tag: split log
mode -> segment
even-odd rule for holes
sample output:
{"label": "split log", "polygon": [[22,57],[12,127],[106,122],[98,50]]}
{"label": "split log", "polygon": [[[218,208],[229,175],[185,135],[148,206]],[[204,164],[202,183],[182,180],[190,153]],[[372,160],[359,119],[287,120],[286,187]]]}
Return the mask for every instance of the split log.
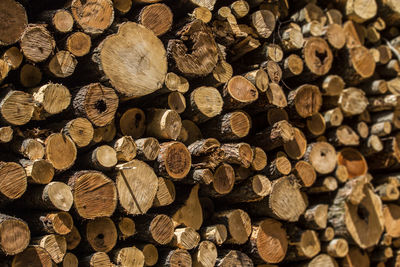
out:
{"label": "split log", "polygon": [[312,206],[311,206],[306,210],[301,219],[302,219],[302,223],[308,228],[318,230],[324,229],[327,227],[327,223],[328,205],[324,204],[317,204]]}
{"label": "split log", "polygon": [[186,228],[176,228],[174,232],[173,237],[169,245],[179,248],[189,250],[194,249],[199,244],[200,240],[200,236],[193,228],[189,227],[184,227]]}
{"label": "split log", "polygon": [[78,171],[68,178],[68,184],[71,188],[74,201],[74,207],[79,216],[86,219],[93,219],[104,216],[111,216],[116,209],[117,201],[117,190],[113,181],[101,172],[95,171]]}
{"label": "split log", "polygon": [[178,210],[174,211],[173,215],[171,216],[175,227],[181,225],[194,228],[196,230],[200,229],[203,222],[203,214],[201,204],[198,195],[199,185],[194,185],[191,189],[188,197],[182,206],[180,206]]}
{"label": "split log", "polygon": [[132,137],[130,136],[123,136],[113,142],[113,147],[116,153],[117,160],[120,161],[126,161],[124,162],[130,161],[136,157],[136,144]]}
{"label": "split log", "polygon": [[259,171],[265,168],[267,164],[267,155],[263,149],[259,147],[253,147],[253,160],[251,164],[251,169],[253,169],[255,171]]}
{"label": "split log", "polygon": [[269,79],[268,75],[265,71],[265,70],[261,68],[249,72],[244,75],[244,77],[248,80],[254,85],[255,85],[257,89],[261,92],[265,92],[267,89],[269,85]]}
{"label": "split log", "polygon": [[137,158],[144,161],[151,161],[155,160],[158,156],[160,150],[160,146],[158,141],[156,138],[150,137],[146,137],[148,138],[143,138],[135,140],[135,142],[137,149]]}
{"label": "split log", "polygon": [[274,30],[276,22],[276,20],[275,16],[271,11],[267,10],[258,10],[251,15],[251,23],[252,25],[256,30],[258,34],[261,38],[267,38],[271,35]]}
{"label": "split log", "polygon": [[294,132],[294,139],[284,144],[283,146],[286,153],[291,159],[293,159],[297,160],[303,157],[306,152],[307,146],[307,140],[304,134],[301,130],[297,128],[293,128]]}
{"label": "split log", "polygon": [[224,159],[226,162],[234,164],[238,164],[246,168],[250,167],[250,165],[253,160],[253,152],[250,145],[246,143],[226,143],[228,144],[223,144],[220,149],[224,152]]}
{"label": "split log", "polygon": [[142,161],[135,159],[129,162],[120,164],[116,166],[117,173],[116,174],[116,186],[118,193],[119,203],[121,208],[125,213],[134,215],[146,213],[151,207],[157,192],[158,180],[154,171],[149,165]]}
{"label": "split log", "polygon": [[253,202],[248,204],[248,210],[250,214],[257,216],[271,216],[278,219],[293,222],[298,220],[301,214],[303,214],[307,206],[307,201],[302,195],[299,189],[300,187],[295,177],[291,176],[285,176],[272,182],[272,186],[271,193],[265,198],[258,202]]}

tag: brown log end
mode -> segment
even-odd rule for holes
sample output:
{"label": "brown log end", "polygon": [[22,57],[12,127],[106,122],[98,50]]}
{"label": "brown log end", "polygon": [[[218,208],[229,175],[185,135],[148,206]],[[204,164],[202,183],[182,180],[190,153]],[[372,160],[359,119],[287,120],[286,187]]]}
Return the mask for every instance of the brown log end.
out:
{"label": "brown log end", "polygon": [[307,39],[304,45],[304,49],[303,53],[306,66],[307,66],[312,73],[319,76],[327,74],[331,68],[333,60],[333,55],[331,50],[329,46],[326,41],[321,38],[317,37],[312,37]]}
{"label": "brown log end", "polygon": [[27,179],[25,171],[22,166],[17,163],[11,162],[0,162],[0,174],[3,178],[0,183],[0,191],[1,195],[6,197],[6,199],[11,199],[11,200],[19,198],[24,194],[27,188]]}
{"label": "brown log end", "polygon": [[23,53],[26,58],[36,63],[41,62],[45,60],[50,56],[53,51],[55,47],[55,41],[53,37],[47,29],[42,25],[29,25],[25,30],[20,40],[20,45]]}
{"label": "brown log end", "polygon": [[81,57],[89,53],[92,44],[90,36],[82,32],[74,32],[67,38],[66,45],[66,49],[75,56],[77,57]]}
{"label": "brown log end", "polygon": [[3,253],[7,255],[15,255],[22,252],[28,245],[30,241],[31,234],[27,224],[20,219],[16,218],[2,214],[0,216],[0,247]]}
{"label": "brown log end", "polygon": [[183,143],[177,142],[167,142],[160,145],[161,148],[158,157],[157,161],[159,165],[159,171],[161,175],[165,174],[169,177],[175,179],[181,179],[185,177],[189,173],[191,166],[191,156],[189,151],[187,147]]}
{"label": "brown log end", "polygon": [[46,158],[53,166],[57,170],[65,170],[71,167],[74,163],[76,159],[77,154],[77,150],[75,144],[70,137],[64,135],[60,133],[55,133],[47,137],[45,141],[45,150]]}
{"label": "brown log end", "polygon": [[109,252],[116,245],[117,241],[118,233],[117,235],[117,230],[114,223],[110,218],[106,217],[98,218],[89,221],[86,225],[86,238],[90,245],[95,251],[102,252]]}
{"label": "brown log end", "polygon": [[147,28],[153,31],[156,36],[160,36],[169,31],[172,25],[173,19],[173,14],[168,6],[164,4],[158,3],[156,4],[148,5],[141,10],[139,17],[139,22]]}
{"label": "brown log end", "polygon": [[20,38],[24,31],[27,26],[28,22],[27,15],[24,7],[19,3],[13,0],[7,0],[1,2],[0,7],[0,11],[4,16],[2,19],[0,35],[0,45],[10,45],[17,42]]}
{"label": "brown log end", "polygon": [[338,152],[337,157],[337,162],[338,166],[345,166],[347,170],[349,180],[355,177],[361,176],[366,174],[368,170],[368,166],[366,161],[362,154],[357,150],[352,148],[345,148]]}

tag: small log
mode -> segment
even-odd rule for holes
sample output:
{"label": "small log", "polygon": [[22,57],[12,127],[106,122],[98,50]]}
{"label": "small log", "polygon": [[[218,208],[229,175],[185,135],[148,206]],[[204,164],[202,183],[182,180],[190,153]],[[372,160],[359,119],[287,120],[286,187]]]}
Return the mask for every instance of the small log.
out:
{"label": "small log", "polygon": [[5,63],[13,70],[18,69],[22,63],[23,59],[23,55],[21,51],[15,46],[8,48],[4,53],[2,58]]}
{"label": "small log", "polygon": [[20,41],[20,45],[23,53],[26,58],[36,63],[45,61],[52,53],[55,47],[55,41],[53,37],[50,33],[45,26],[41,25],[30,24],[25,30],[22,35]]}
{"label": "small log", "polygon": [[185,115],[190,118],[193,122],[197,123],[201,123],[206,121],[220,114],[222,110],[222,107],[224,103],[220,93],[216,88],[203,86],[197,88],[190,93],[188,104],[188,109]]}
{"label": "small log", "polygon": [[116,176],[116,187],[118,191],[118,195],[120,206],[125,213],[134,215],[146,213],[151,207],[157,192],[158,180],[154,171],[149,165],[142,161],[135,159],[129,162],[120,164],[116,166],[117,171]]}
{"label": "small log", "polygon": [[293,128],[294,132],[294,139],[284,144],[283,146],[286,153],[291,159],[295,159],[297,160],[303,157],[306,152],[307,146],[307,140],[304,134],[301,130],[297,128]]}
{"label": "small log", "polygon": [[90,50],[92,43],[90,36],[82,32],[75,32],[68,36],[68,37],[66,41],[65,49],[75,56],[76,57],[82,57],[86,55],[90,52]]}
{"label": "small log", "polygon": [[73,226],[70,233],[68,233],[65,237],[67,244],[67,250],[72,250],[76,248],[80,244],[81,240],[81,236],[76,226]]}
{"label": "small log", "polygon": [[214,173],[212,182],[212,186],[210,185],[207,187],[203,187],[202,190],[206,195],[210,195],[212,197],[220,197],[227,194],[231,192],[234,186],[235,180],[235,174],[234,170],[231,165],[224,163],[221,164],[221,165],[217,167]]}
{"label": "small log", "polygon": [[13,151],[30,160],[39,160],[43,158],[45,153],[45,149],[42,143],[42,142],[39,141],[35,139],[29,138],[24,139],[19,137],[16,137],[13,142],[11,148]]}
{"label": "small log", "polygon": [[192,261],[191,256],[187,250],[181,249],[177,248],[179,249],[170,250],[166,250],[160,251],[159,262],[160,266],[175,267],[188,267],[192,266]]}
{"label": "small log", "polygon": [[293,111],[299,116],[303,118],[309,117],[317,113],[320,109],[322,105],[322,97],[318,87],[310,84],[305,84],[300,86],[295,90],[291,91],[288,96],[288,107]]}
{"label": "small log", "polygon": [[252,25],[256,30],[258,34],[261,38],[267,38],[271,35],[275,28],[276,20],[275,16],[271,11],[267,10],[259,10],[251,14],[251,23]]}
{"label": "small log", "polygon": [[253,267],[254,265],[252,260],[244,253],[237,250],[219,250],[218,253],[217,261],[215,266],[218,267],[241,266],[242,267]]}
{"label": "small log", "polygon": [[322,250],[332,257],[337,258],[342,258],[346,256],[348,254],[349,250],[348,243],[345,239],[341,238],[337,238],[330,241],[331,242],[322,245]]}
{"label": "small log", "polygon": [[244,244],[248,239],[250,235],[251,231],[251,221],[249,215],[244,211],[240,209],[236,209],[234,210],[230,210],[218,212],[213,216],[213,222],[219,223],[225,225],[228,231],[228,236],[225,242],[227,244]]}
{"label": "small log", "polygon": [[149,137],[145,138],[137,139],[135,142],[137,149],[137,158],[146,161],[151,161],[155,160],[158,156],[160,150],[160,146],[158,140],[152,137]]}
{"label": "small log", "polygon": [[151,109],[147,114],[147,122],[146,133],[147,135],[162,139],[171,139],[176,140],[180,132],[182,126],[181,119],[179,115],[176,111],[167,109]]}
{"label": "small log", "polygon": [[154,266],[158,261],[159,256],[158,253],[158,249],[152,244],[138,244],[135,246],[142,250],[142,252],[144,256],[144,262],[145,266]]}
{"label": "small log", "polygon": [[302,35],[301,29],[298,25],[293,23],[294,24],[289,24],[282,32],[282,48],[286,51],[291,51],[298,50],[302,48],[303,48],[304,42],[303,33]]}
{"label": "small log", "polygon": [[255,86],[249,81],[245,78],[241,76],[234,76],[226,83],[223,89],[222,94],[224,106],[224,109],[230,110],[231,109],[238,109],[243,107],[257,100],[258,96],[258,92]]}
{"label": "small log", "polygon": [[347,170],[349,180],[355,177],[362,176],[366,174],[368,169],[368,166],[366,161],[362,154],[357,150],[352,148],[344,148],[337,153],[337,162],[338,166],[345,166]]}
{"label": "small log", "polygon": [[87,118],[94,126],[101,127],[110,124],[115,115],[119,102],[118,97],[113,89],[102,85],[99,83],[93,83],[82,87],[74,97],[73,102],[73,106],[76,116]]}
{"label": "small log", "polygon": [[256,201],[260,200],[266,196],[271,193],[271,182],[267,177],[263,175],[258,174],[248,179],[243,182],[243,183],[236,187],[227,195],[223,197],[223,201],[231,203],[243,203]]}
{"label": "small log", "polygon": [[328,42],[333,48],[338,50],[343,48],[345,46],[346,42],[346,35],[344,30],[340,22],[339,24],[333,23],[325,27],[324,32],[325,30],[325,36]]}
{"label": "small log", "polygon": [[160,152],[157,159],[155,168],[158,174],[164,177],[168,177],[174,179],[181,179],[185,177],[189,173],[191,165],[191,156],[189,151],[186,146],[182,143],[174,141],[160,144]]}
{"label": "small log", "polygon": [[324,119],[326,124],[326,128],[335,127],[336,127],[341,125],[343,120],[343,114],[340,108],[334,108],[332,109],[327,111],[323,113],[324,115]]}
{"label": "small log", "polygon": [[279,64],[271,60],[269,61],[267,61],[265,67],[271,82],[278,84],[281,80],[282,76],[282,70],[279,65]]}
{"label": "small log", "polygon": [[88,34],[95,35],[100,34],[109,27],[110,27],[114,19],[114,11],[113,6],[111,1],[103,0],[88,0],[90,1],[73,0],[70,5],[72,15],[75,21],[78,25],[81,28]]}
{"label": "small log", "polygon": [[190,15],[191,19],[195,20],[198,19],[204,22],[204,23],[208,23],[210,22],[212,18],[212,14],[210,10],[205,7],[196,7]]}
{"label": "small log", "polygon": [[216,225],[212,225],[204,227],[200,229],[201,238],[212,242],[219,246],[223,244],[226,240],[228,235],[226,227],[224,224],[214,224]]}
{"label": "small log", "polygon": [[117,154],[113,147],[107,145],[103,145],[97,147],[91,151],[86,155],[85,156],[85,160],[87,161],[87,165],[94,169],[102,171],[106,171],[110,170],[118,163]]}
{"label": "small log", "polygon": [[73,225],[73,220],[71,215],[67,212],[61,211],[56,212],[39,212],[41,213],[36,212],[27,216],[26,215],[22,216],[28,224],[33,235],[47,234],[52,234],[65,235],[71,232]]}
{"label": "small log", "polygon": [[328,176],[328,177],[317,179],[313,186],[307,190],[307,193],[313,194],[317,194],[329,192],[332,192],[336,190],[338,186],[337,180],[333,177],[332,176]]}
{"label": "small log", "polygon": [[276,157],[272,160],[270,162],[263,171],[263,172],[268,178],[272,180],[277,179],[283,176],[287,175],[291,172],[292,168],[291,162],[290,162],[285,154],[281,152],[276,153]]}
{"label": "small log", "polygon": [[336,165],[336,152],[334,147],[330,144],[326,142],[315,142],[317,143],[312,143],[307,146],[306,152],[304,156],[304,160],[310,163],[314,168],[317,173],[322,174],[327,174],[331,172],[335,169]]}
{"label": "small log", "polygon": [[324,75],[328,73],[332,66],[333,59],[333,55],[331,50],[327,42],[323,39],[319,37],[311,37],[305,40],[303,51],[303,55],[306,67],[311,76],[320,76]]}
{"label": "small log", "polygon": [[327,227],[320,232],[319,237],[321,241],[329,242],[330,241],[334,238],[335,234],[335,232],[333,228],[329,226]]}
{"label": "small log", "polygon": [[12,200],[18,199],[24,194],[27,189],[27,177],[25,171],[22,166],[17,163],[13,162],[0,162],[0,175],[4,179],[0,185],[0,201],[4,204]]}
{"label": "small log", "polygon": [[133,160],[136,156],[136,144],[132,137],[130,136],[123,136],[113,142],[113,147],[116,153],[117,160],[119,161],[123,161],[125,162]]}
{"label": "small log", "polygon": [[344,146],[358,146],[360,143],[360,138],[358,134],[350,127],[346,125],[342,125],[337,128],[334,129],[328,133],[328,138],[329,142],[337,147]]}
{"label": "small log", "polygon": [[136,231],[136,225],[132,218],[127,217],[123,217],[121,216],[115,221],[118,233],[118,240],[125,240],[135,235]]}
{"label": "small log", "polygon": [[246,245],[246,250],[255,262],[264,262],[271,263],[275,264],[281,262],[285,257],[287,251],[288,245],[287,235],[286,231],[281,223],[273,219],[266,219],[252,225],[252,232],[249,241]]}
{"label": "small log", "polygon": [[325,131],[326,128],[324,116],[321,115],[323,114],[317,113],[307,118],[306,125],[308,133],[313,137],[316,137],[322,135]]}
{"label": "small log", "polygon": [[398,199],[400,195],[400,193],[396,185],[392,183],[385,183],[380,185],[375,188],[375,192],[379,195],[382,201],[394,201]]}
{"label": "small log", "polygon": [[115,10],[116,11],[121,14],[124,15],[130,11],[132,7],[133,3],[132,4],[133,0],[113,0],[113,3]]}
{"label": "small log", "polygon": [[158,179],[158,187],[156,195],[153,202],[153,207],[167,206],[168,205],[174,202],[176,193],[175,187],[173,182],[170,180],[160,177]]}
{"label": "small log", "polygon": [[232,78],[233,74],[233,69],[231,65],[232,64],[230,64],[224,60],[220,59],[211,74],[208,77],[210,78],[206,78],[208,83],[210,83],[211,86],[215,86],[216,87],[221,85],[227,82]]}
{"label": "small log", "polygon": [[223,141],[228,141],[235,140],[246,137],[250,131],[251,125],[251,117],[244,111],[237,110],[232,112],[226,113],[224,115],[220,115],[213,119],[208,122],[205,126],[205,131],[203,131],[207,136],[211,136]]}
{"label": "small log", "polygon": [[304,259],[310,259],[317,255],[321,250],[321,246],[318,237],[317,233],[313,230],[303,230],[296,227],[291,228],[293,229],[288,229],[289,241],[290,246],[289,246],[287,254],[285,260],[288,261],[298,261]]}
{"label": "small log", "polygon": [[46,158],[53,166],[56,170],[61,171],[68,169],[73,165],[76,159],[77,154],[77,150],[75,144],[71,138],[61,133],[54,133],[47,137],[44,143],[45,145],[45,152]]}
{"label": "small log", "polygon": [[63,134],[70,137],[78,148],[81,148],[89,145],[92,140],[94,136],[94,130],[93,126],[89,120],[85,118],[76,118],[72,120],[71,120],[65,124],[64,128],[62,130]]}
{"label": "small log", "polygon": [[397,110],[386,112],[381,112],[373,114],[371,118],[372,122],[376,123],[380,122],[387,121],[391,122],[394,129],[399,129],[400,127],[400,109],[395,109]]}
{"label": "small log", "polygon": [[369,135],[370,134],[369,131],[368,124],[367,126],[366,122],[362,121],[357,123],[356,130],[358,134],[362,139],[366,139]]}
{"label": "small log", "polygon": [[49,254],[52,260],[56,263],[61,263],[66,253],[67,247],[66,241],[64,237],[59,235],[50,234],[32,240],[32,244],[37,245],[40,247],[44,248]]}
{"label": "small log", "polygon": [[8,143],[12,140],[14,135],[14,131],[11,126],[3,126],[5,127],[0,127],[0,143]]}
{"label": "small log", "polygon": [[283,64],[283,78],[289,78],[300,75],[303,72],[304,66],[303,60],[297,55],[296,54],[292,54],[290,55],[284,59]]}
{"label": "small log", "polygon": [[269,85],[269,78],[267,72],[261,68],[249,72],[245,74],[244,75],[245,78],[249,80],[252,84],[256,86],[257,89],[261,92],[265,92],[267,89]]}
{"label": "small log", "polygon": [[84,267],[93,267],[108,266],[112,266],[112,264],[108,255],[104,252],[96,252],[81,258],[79,264],[83,266]]}
{"label": "small log", "polygon": [[13,267],[24,266],[35,266],[52,267],[54,263],[53,262],[51,257],[47,251],[43,248],[37,245],[32,245],[27,248],[27,249],[20,253],[14,256],[12,262],[11,266]]}
{"label": "small log", "polygon": [[156,3],[158,4],[154,4],[146,6],[140,11],[139,18],[139,23],[149,29],[153,31],[156,36],[162,35],[169,31],[172,26],[173,18],[173,14],[170,8],[166,5],[161,3]]}
{"label": "small log", "polygon": [[172,217],[171,215],[175,227],[181,225],[194,228],[196,230],[200,229],[203,222],[203,214],[201,204],[198,197],[199,185],[196,185],[191,188],[188,198],[184,201],[183,205],[178,208],[178,210],[174,211]]}
{"label": "small log", "polygon": [[307,209],[302,217],[302,222],[307,228],[312,229],[319,230],[324,229],[327,227],[327,223],[328,205],[324,204],[317,204],[312,206],[311,206]]}
{"label": "small log", "polygon": [[294,128],[286,120],[282,120],[273,124],[274,125],[254,135],[254,137],[251,137],[251,143],[260,147],[266,151],[269,151],[279,147],[286,143],[294,139]]}
{"label": "small log", "polygon": [[[209,241],[201,241],[198,246],[194,252],[192,256],[193,263],[193,267],[210,267],[215,266],[215,265],[217,258],[217,249],[214,243],[213,243]],[[248,2],[242,1],[235,1],[238,2],[243,2],[247,3]]]}
{"label": "small log", "polygon": [[68,51],[62,50],[60,50],[51,58],[47,66],[47,70],[49,71],[50,75],[54,76],[56,78],[65,78],[71,76],[74,72],[78,62],[75,58],[75,56]]}
{"label": "small log", "polygon": [[188,146],[189,153],[193,156],[204,156],[209,154],[215,151],[220,148],[221,144],[220,143],[217,139],[213,138],[209,138],[205,139],[200,139],[194,142]]}
{"label": "small log", "polygon": [[[182,28],[177,34],[181,39],[169,39],[167,47],[168,53],[175,63],[178,70],[186,76],[198,76],[203,77],[211,73],[215,67],[218,61],[218,49],[210,28],[205,23],[200,20],[196,20],[189,23]],[[183,41],[189,38],[194,40],[193,47],[196,49],[189,50]]]}
{"label": "small log", "polygon": [[246,168],[250,167],[250,165],[253,160],[253,152],[249,144],[245,143],[228,143],[223,145],[222,144],[221,149],[224,153],[224,158],[226,162],[234,164],[239,164],[244,167]]}
{"label": "small log", "polygon": [[119,126],[120,130],[123,135],[132,136],[134,139],[142,137],[145,131],[146,127],[145,122],[146,124],[146,116],[142,109],[136,108],[130,108],[124,112],[120,118],[119,122]]}
{"label": "small log", "polygon": [[365,156],[369,156],[375,153],[381,152],[383,149],[383,144],[378,136],[374,135],[370,135],[367,140],[363,143],[361,149],[360,147],[360,152]]}
{"label": "small log", "polygon": [[397,109],[399,101],[399,97],[395,95],[390,94],[388,95],[381,96],[375,97],[370,97],[368,100],[369,103],[365,104],[368,105],[367,110],[373,112],[383,111]]}
{"label": "small log", "polygon": [[279,121],[284,120],[288,121],[289,119],[287,112],[284,109],[280,108],[269,108],[267,112],[267,120],[269,125],[272,125]]}
{"label": "small log", "polygon": [[296,163],[293,169],[293,173],[299,180],[303,186],[308,187],[312,186],[316,180],[317,176],[313,166],[309,163],[301,160]]}
{"label": "small log", "polygon": [[96,145],[96,143],[105,142],[111,142],[114,138],[116,136],[117,130],[113,119],[111,122],[111,123],[103,127],[94,128],[94,133],[92,142],[93,141]]}
{"label": "small log", "polygon": [[396,4],[397,2],[393,1],[387,2],[380,0],[378,0],[379,14],[384,20],[388,26],[394,25],[398,25],[398,20],[400,17],[400,13],[399,8]]}
{"label": "small log", "polygon": [[110,252],[112,256],[113,260],[113,262],[119,265],[120,266],[132,267],[137,266],[144,266],[145,260],[145,258],[143,252],[139,249],[134,246],[128,246],[130,247],[126,247],[114,250]]}
{"label": "small log", "polygon": [[[84,230],[84,234],[82,235],[87,243],[85,246],[85,250],[90,249],[96,252],[108,252],[113,249],[117,242],[118,235],[116,227],[114,223],[110,218],[106,217],[98,217],[93,220],[89,220],[86,224]],[[82,242],[81,245],[84,245]]]}
{"label": "small log", "polygon": [[[347,182],[344,187],[339,190],[332,205],[330,206],[328,214],[328,221],[334,226],[336,235],[342,236],[356,243],[361,248],[366,248],[377,244],[383,231],[384,225],[381,200],[376,194],[374,194],[367,182],[365,176],[355,178]],[[362,234],[370,229],[375,229],[367,235]],[[360,229],[364,229],[361,233]],[[349,218],[354,218],[350,220]]]}
{"label": "small log", "polygon": [[111,216],[116,209],[117,201],[117,191],[114,183],[112,180],[102,173],[97,171],[78,171],[68,178],[68,184],[71,188],[74,201],[74,207],[79,216],[86,219],[92,219],[104,216]]}
{"label": "small log", "polygon": [[322,84],[321,86],[323,95],[331,96],[335,96],[340,95],[343,90],[345,86],[345,83],[341,77],[337,75],[327,75],[322,82]]}
{"label": "small log", "polygon": [[62,267],[78,267],[79,261],[77,257],[73,253],[69,252],[68,251],[65,255],[61,264]]}
{"label": "small log", "polygon": [[272,182],[272,190],[270,194],[259,202],[249,203],[247,207],[250,214],[257,216],[271,216],[278,219],[293,222],[298,220],[301,214],[303,214],[307,206],[306,199],[302,195],[299,189],[300,186],[294,176],[284,176]]}
{"label": "small log", "polygon": [[193,228],[189,227],[184,227],[186,228],[176,228],[174,232],[172,240],[170,243],[171,246],[183,249],[190,250],[196,248],[200,241],[200,236]]}
{"label": "small log", "polygon": [[39,85],[39,84],[42,79],[42,74],[41,70],[37,67],[33,65],[29,64],[24,64],[20,72],[20,77],[19,77],[21,84],[25,87],[33,87]]}
{"label": "small log", "polygon": [[259,147],[252,147],[253,151],[253,160],[251,163],[251,169],[255,171],[260,171],[266,167],[267,163],[267,155],[263,149]]}
{"label": "small log", "polygon": [[384,122],[379,122],[372,125],[371,128],[371,134],[376,135],[380,137],[388,135],[391,133],[392,129],[391,123],[387,121],[382,121]]}
{"label": "small log", "polygon": [[4,214],[0,214],[0,225],[2,230],[0,234],[0,237],[2,241],[0,247],[2,253],[6,255],[15,255],[25,250],[29,243],[31,237],[31,233],[28,226],[26,222],[18,218],[14,217]]}

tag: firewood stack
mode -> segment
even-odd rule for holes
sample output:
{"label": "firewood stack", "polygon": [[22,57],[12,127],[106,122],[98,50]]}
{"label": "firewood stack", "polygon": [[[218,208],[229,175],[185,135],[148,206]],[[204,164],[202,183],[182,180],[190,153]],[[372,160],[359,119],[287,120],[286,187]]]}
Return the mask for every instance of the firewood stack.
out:
{"label": "firewood stack", "polygon": [[0,266],[124,267],[151,266],[189,267],[354,266],[400,266],[400,23],[400,0],[394,0],[135,0],[0,0],[0,205]]}

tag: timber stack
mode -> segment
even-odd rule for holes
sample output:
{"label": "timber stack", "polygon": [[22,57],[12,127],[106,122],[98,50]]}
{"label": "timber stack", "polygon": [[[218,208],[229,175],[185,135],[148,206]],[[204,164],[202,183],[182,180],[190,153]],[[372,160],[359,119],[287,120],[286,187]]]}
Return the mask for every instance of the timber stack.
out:
{"label": "timber stack", "polygon": [[400,0],[69,0],[0,0],[0,266],[125,267],[155,266],[190,267],[354,266],[400,266]]}

